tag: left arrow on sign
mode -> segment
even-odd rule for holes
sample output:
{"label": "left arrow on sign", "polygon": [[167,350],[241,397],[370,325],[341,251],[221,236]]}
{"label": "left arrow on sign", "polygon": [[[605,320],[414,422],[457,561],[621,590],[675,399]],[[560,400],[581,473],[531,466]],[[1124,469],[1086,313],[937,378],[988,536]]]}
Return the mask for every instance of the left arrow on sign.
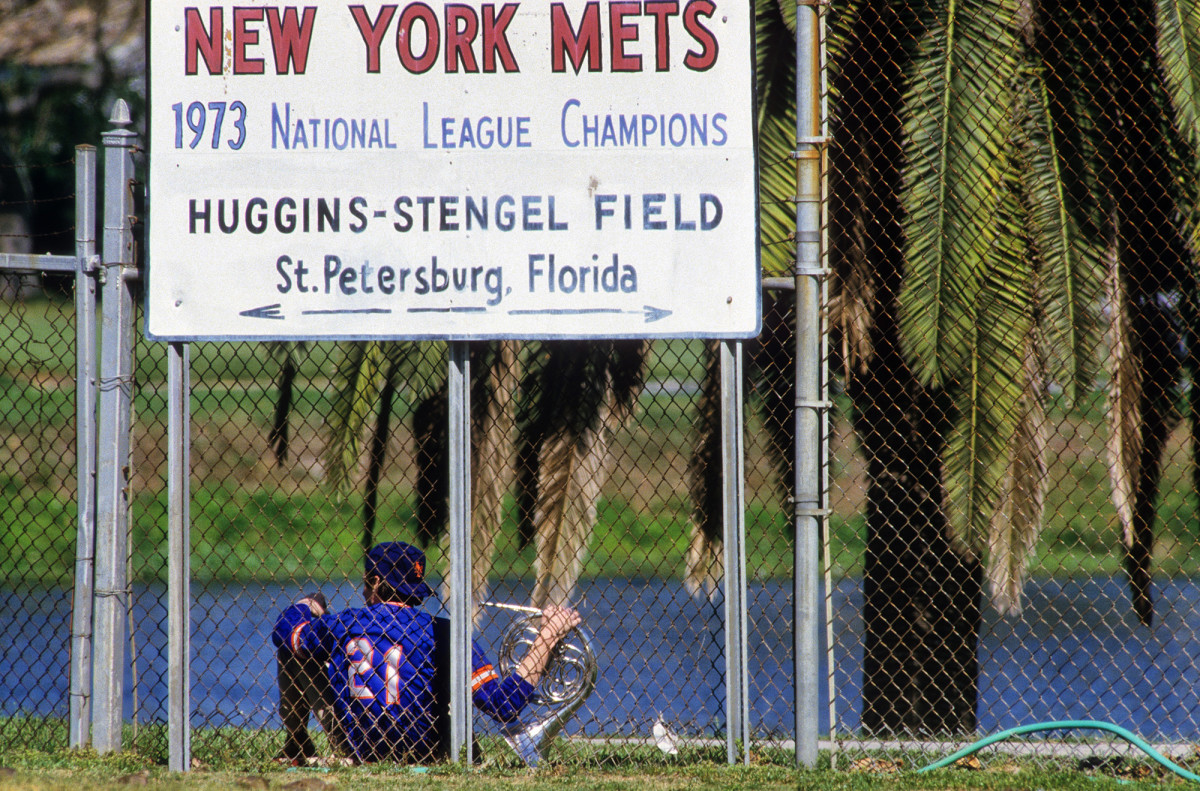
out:
{"label": "left arrow on sign", "polygon": [[283,320],[285,317],[280,313],[281,306],[280,302],[273,304],[250,309],[239,312],[239,315],[253,318],[272,319]]}

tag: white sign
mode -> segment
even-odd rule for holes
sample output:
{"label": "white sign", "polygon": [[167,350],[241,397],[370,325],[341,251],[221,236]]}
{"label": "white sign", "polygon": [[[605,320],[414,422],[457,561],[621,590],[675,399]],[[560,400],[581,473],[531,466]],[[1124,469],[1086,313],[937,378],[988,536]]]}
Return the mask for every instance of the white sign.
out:
{"label": "white sign", "polygon": [[319,0],[287,6],[249,0],[226,4],[157,0],[150,4],[150,191],[147,335],[164,340],[300,338],[577,338],[678,336],[745,337],[758,333],[760,315],[751,7],[745,0],[661,0],[629,1],[336,3]]}

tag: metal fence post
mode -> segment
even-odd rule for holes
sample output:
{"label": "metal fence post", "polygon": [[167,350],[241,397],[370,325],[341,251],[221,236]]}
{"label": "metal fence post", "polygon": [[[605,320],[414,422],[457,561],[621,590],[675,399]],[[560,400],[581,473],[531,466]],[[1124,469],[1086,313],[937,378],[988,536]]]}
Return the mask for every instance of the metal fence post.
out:
{"label": "metal fence post", "polygon": [[820,0],[798,0],[796,25],[797,177],[795,300],[796,344],[795,362],[794,607],[795,752],[797,765],[815,767],[818,750],[819,670],[819,638],[820,612],[818,587],[820,540],[825,519],[822,474],[823,466],[822,429],[828,405],[825,397],[822,370],[824,357],[821,323],[821,299],[824,277],[821,216],[822,208],[822,164],[826,140],[822,135],[821,44]]}
{"label": "metal fence post", "polygon": [[94,621],[95,635],[94,647],[93,746],[102,753],[121,749],[126,639],[125,626],[129,596],[127,574],[130,434],[133,386],[132,354],[134,322],[132,298],[126,276],[134,271],[132,223],[133,209],[133,150],[136,134],[124,127],[130,123],[128,105],[119,99],[109,120],[116,128],[104,133],[105,185],[101,346],[101,366],[99,384],[96,557]]}
{"label": "metal fence post", "polygon": [[190,355],[188,344],[172,343],[168,345],[168,586],[169,675],[168,730],[169,756],[168,769],[182,773],[190,768],[190,623],[189,619],[190,591]]}
{"label": "metal fence post", "polygon": [[749,763],[749,714],[747,660],[746,558],[745,552],[743,372],[742,345],[741,341],[722,341],[720,345],[720,365],[722,425],[723,532],[724,557],[727,760],[731,764],[737,761],[737,744],[741,742],[744,762]]}
{"label": "metal fence post", "polygon": [[469,347],[466,342],[456,341],[449,344],[448,398],[450,578],[451,664],[451,759],[457,761],[465,749],[466,763],[469,767],[473,762],[473,749],[470,686],[472,632],[471,569],[470,388]]}
{"label": "metal fence post", "polygon": [[95,269],[96,239],[96,148],[90,145],[76,146],[76,267],[75,282],[76,365],[76,428],[77,536],[72,621],[69,732],[69,745],[73,748],[85,747],[90,742],[92,635],[95,535],[96,459],[96,338],[96,292]]}

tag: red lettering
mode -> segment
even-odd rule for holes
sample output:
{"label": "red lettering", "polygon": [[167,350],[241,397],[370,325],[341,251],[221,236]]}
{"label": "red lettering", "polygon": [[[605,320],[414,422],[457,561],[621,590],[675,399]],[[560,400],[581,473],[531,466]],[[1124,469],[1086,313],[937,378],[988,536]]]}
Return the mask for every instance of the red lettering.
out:
{"label": "red lettering", "polygon": [[718,55],[719,46],[715,36],[698,20],[699,15],[711,18],[715,11],[715,4],[709,0],[691,0],[685,8],[683,15],[685,29],[702,48],[698,53],[690,49],[684,59],[685,66],[695,71],[706,71],[714,65]]}
{"label": "red lettering", "polygon": [[[397,34],[397,52],[404,67],[411,73],[419,74],[428,71],[435,63],[439,53],[439,29],[436,15],[430,7],[421,3],[415,3],[406,7],[399,20]],[[413,50],[412,31],[414,24],[420,19],[425,31],[425,42],[422,54],[418,57]]]}
{"label": "red lettering", "polygon": [[235,7],[233,11],[233,71],[234,75],[245,74],[264,74],[264,62],[262,58],[251,58],[246,55],[246,47],[256,45],[259,37],[259,31],[247,27],[248,22],[262,22],[264,13],[263,8]]}
{"label": "red lettering", "polygon": [[670,39],[668,17],[678,15],[679,9],[677,0],[649,0],[645,4],[646,13],[655,17],[655,34],[656,72],[670,71]]}
{"label": "red lettering", "polygon": [[364,6],[351,6],[350,10],[365,44],[367,48],[367,63],[366,68],[368,73],[378,73],[380,69],[380,60],[379,49],[384,35],[395,13],[397,6],[393,5],[386,5],[381,7],[374,23],[370,21]]}
{"label": "red lettering", "polygon": [[185,74],[194,75],[198,73],[198,55],[202,57],[210,75],[221,73],[223,66],[223,8],[213,7],[209,9],[209,28],[206,30],[198,8],[190,7],[185,9]]}
{"label": "red lettering", "polygon": [[507,28],[517,11],[519,4],[511,3],[503,5],[498,18],[493,4],[484,4],[483,9],[483,67],[485,72],[492,73],[496,71],[496,57],[498,56],[506,72],[516,72],[520,70],[507,40]]}
{"label": "red lettering", "polygon": [[602,69],[600,10],[598,2],[587,2],[577,31],[572,26],[564,4],[555,2],[551,7],[551,41],[552,71],[557,72],[565,72],[564,54],[569,58],[576,75],[580,72],[585,55],[587,56],[588,70],[593,73]]}
{"label": "red lettering", "polygon": [[289,66],[297,74],[304,74],[317,9],[313,7],[304,7],[303,19],[299,18],[296,7],[286,7],[281,15],[278,8],[268,7],[266,13],[274,54],[276,74],[289,74]]}
{"label": "red lettering", "polygon": [[445,72],[450,73],[458,72],[458,65],[461,59],[465,73],[474,73],[479,71],[473,51],[471,47],[478,33],[478,18],[473,8],[459,4],[447,4],[444,11],[445,15]]}
{"label": "red lettering", "polygon": [[627,42],[638,40],[638,28],[636,24],[625,24],[625,17],[641,13],[640,2],[613,2],[609,5],[611,49],[610,62],[612,72],[641,72],[641,55],[626,55],[625,46]]}

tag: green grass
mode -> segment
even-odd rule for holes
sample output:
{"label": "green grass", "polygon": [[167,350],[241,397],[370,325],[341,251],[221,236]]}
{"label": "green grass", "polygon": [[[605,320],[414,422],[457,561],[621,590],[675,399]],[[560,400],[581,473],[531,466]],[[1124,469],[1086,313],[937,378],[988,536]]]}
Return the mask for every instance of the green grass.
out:
{"label": "green grass", "polygon": [[[701,791],[716,790],[863,791],[884,787],[906,791],[1056,789],[1064,791],[1136,791],[1186,786],[1182,780],[1135,761],[1109,766],[1105,772],[1060,766],[1047,768],[998,762],[978,770],[955,768],[917,775],[909,765],[899,771],[865,763],[863,768],[828,769],[828,756],[821,755],[819,770],[792,769],[790,754],[780,751],[755,752],[752,765],[725,765],[723,751],[691,751],[669,758],[651,748],[632,751],[607,747],[552,756],[539,770],[526,769],[504,754],[486,759],[482,767],[439,765],[416,769],[386,764],[353,768],[284,770],[267,762],[228,757],[226,752],[211,750],[212,737],[198,731],[193,737],[194,768],[184,775],[167,772],[162,755],[136,751],[99,756],[93,752],[8,745],[0,748],[0,789],[120,789],[136,786],[160,789],[290,788],[299,789],[462,789],[471,791],[557,789],[589,791]],[[265,736],[250,735],[254,747],[266,747]],[[232,740],[227,749],[245,748],[244,741]]]}
{"label": "green grass", "polygon": [[[191,735],[192,770],[183,775],[167,772],[168,744],[165,725],[125,725],[122,736],[123,752],[99,756],[91,750],[67,750],[66,722],[51,718],[0,718],[0,789],[120,789],[133,785],[164,789],[277,788],[301,781],[322,782],[333,788],[378,789],[401,787],[425,789],[574,789],[648,791],[656,789],[776,789],[857,791],[882,787],[919,790],[970,789],[1015,791],[1019,789],[1103,790],[1184,787],[1186,782],[1156,764],[1139,758],[1115,760],[1091,768],[1069,759],[1014,759],[998,754],[985,755],[970,768],[954,767],[923,774],[914,772],[934,759],[921,753],[842,754],[832,770],[828,753],[819,755],[817,769],[796,769],[791,751],[754,747],[750,764],[727,765],[724,747],[683,746],[677,756],[666,756],[653,747],[557,741],[540,769],[528,770],[496,736],[479,735],[482,764],[470,769],[457,765],[434,765],[415,770],[390,764],[345,768],[283,769],[269,760],[283,745],[279,729],[195,728]],[[328,752],[322,735],[314,734],[321,754]]]}

